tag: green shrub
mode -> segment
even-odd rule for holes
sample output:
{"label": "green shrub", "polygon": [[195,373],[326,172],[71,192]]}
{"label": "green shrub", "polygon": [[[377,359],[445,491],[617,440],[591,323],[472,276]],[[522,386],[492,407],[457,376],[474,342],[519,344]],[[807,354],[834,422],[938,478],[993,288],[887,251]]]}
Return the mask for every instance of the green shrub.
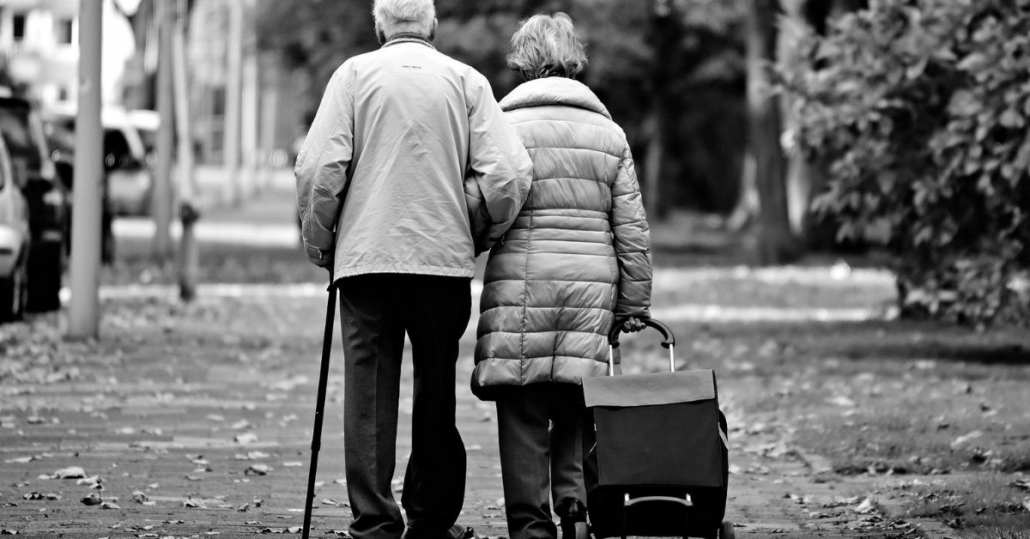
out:
{"label": "green shrub", "polygon": [[880,239],[896,255],[899,295],[903,313],[926,315],[975,324],[995,322],[1030,323],[1030,104],[1030,0],[881,0],[871,2],[870,8],[838,19],[825,37],[806,35],[796,53],[801,65],[782,70],[783,84],[799,117],[798,144],[811,155],[829,159],[831,180],[828,190],[816,200],[812,210],[840,221],[839,238]]}

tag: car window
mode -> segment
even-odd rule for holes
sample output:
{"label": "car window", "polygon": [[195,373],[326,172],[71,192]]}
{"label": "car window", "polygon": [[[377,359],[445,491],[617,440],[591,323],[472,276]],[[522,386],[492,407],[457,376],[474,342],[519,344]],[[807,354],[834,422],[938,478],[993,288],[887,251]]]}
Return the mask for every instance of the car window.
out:
{"label": "car window", "polygon": [[109,129],[104,132],[103,150],[104,152],[104,164],[108,169],[130,167],[138,164],[138,160],[134,157],[131,145],[127,139],[120,130],[113,129]]}
{"label": "car window", "polygon": [[13,158],[25,160],[28,167],[38,169],[41,165],[41,156],[39,148],[35,145],[29,126],[29,109],[0,107],[0,131],[3,135],[8,147],[9,151]]}

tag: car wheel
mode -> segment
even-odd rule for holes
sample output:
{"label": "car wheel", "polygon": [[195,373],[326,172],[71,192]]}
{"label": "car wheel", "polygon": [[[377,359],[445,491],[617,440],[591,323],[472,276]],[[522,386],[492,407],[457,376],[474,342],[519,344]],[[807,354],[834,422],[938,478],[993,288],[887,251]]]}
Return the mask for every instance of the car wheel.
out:
{"label": "car wheel", "polygon": [[24,314],[27,299],[26,280],[26,269],[24,264],[19,263],[11,276],[5,279],[0,279],[0,322],[7,322],[21,320]]}
{"label": "car wheel", "polygon": [[61,245],[47,246],[39,248],[39,251],[30,257],[28,286],[28,299],[27,310],[34,312],[42,312],[60,309],[60,293],[64,261],[64,254]]}

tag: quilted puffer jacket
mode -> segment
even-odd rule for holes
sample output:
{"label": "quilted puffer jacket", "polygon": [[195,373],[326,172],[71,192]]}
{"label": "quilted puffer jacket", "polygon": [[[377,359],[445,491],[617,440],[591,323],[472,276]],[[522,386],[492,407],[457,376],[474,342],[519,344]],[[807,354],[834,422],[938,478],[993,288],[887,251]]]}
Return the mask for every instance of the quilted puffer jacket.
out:
{"label": "quilted puffer jacket", "polygon": [[[576,80],[552,77],[525,82],[500,102],[501,106],[531,156],[534,166],[529,196],[514,224],[491,249],[485,274],[472,383],[472,392],[485,401],[495,399],[505,388],[543,382],[580,383],[583,377],[605,375],[608,350],[606,335],[617,317],[648,317],[652,276],[649,233],[633,162],[625,135],[593,92]],[[485,230],[485,214],[476,205],[474,192],[470,209],[474,229]]]}

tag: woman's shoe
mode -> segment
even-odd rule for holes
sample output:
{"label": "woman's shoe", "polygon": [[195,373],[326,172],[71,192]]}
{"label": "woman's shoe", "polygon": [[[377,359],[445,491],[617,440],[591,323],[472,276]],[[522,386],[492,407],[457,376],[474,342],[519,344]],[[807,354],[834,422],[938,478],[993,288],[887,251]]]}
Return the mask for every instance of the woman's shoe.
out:
{"label": "woman's shoe", "polygon": [[582,502],[573,498],[564,498],[558,505],[555,511],[560,518],[561,539],[589,539],[589,531],[586,517],[587,517],[586,507]]}

